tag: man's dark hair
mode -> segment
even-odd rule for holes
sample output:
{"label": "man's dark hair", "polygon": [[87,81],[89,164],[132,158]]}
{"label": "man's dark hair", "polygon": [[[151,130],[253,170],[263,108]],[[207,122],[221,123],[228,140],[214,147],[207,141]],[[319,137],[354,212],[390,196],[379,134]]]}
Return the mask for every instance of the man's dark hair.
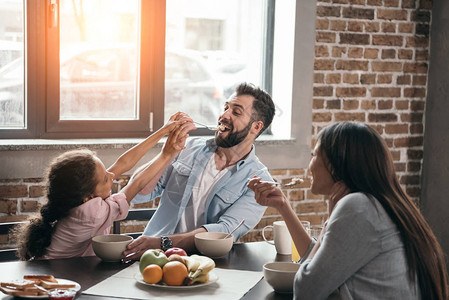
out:
{"label": "man's dark hair", "polygon": [[258,136],[262,133],[271,125],[273,118],[275,114],[275,106],[271,97],[267,92],[252,84],[244,82],[238,85],[235,90],[236,96],[247,95],[254,97],[253,108],[253,113],[251,117],[252,121],[263,121],[263,127]]}

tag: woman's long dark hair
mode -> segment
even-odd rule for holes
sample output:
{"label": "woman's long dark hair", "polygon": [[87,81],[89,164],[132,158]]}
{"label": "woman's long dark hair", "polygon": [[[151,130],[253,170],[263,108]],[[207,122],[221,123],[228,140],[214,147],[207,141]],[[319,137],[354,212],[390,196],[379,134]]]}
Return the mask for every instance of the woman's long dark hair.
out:
{"label": "woman's long dark hair", "polygon": [[46,252],[46,248],[50,245],[52,236],[58,221],[66,217],[71,209],[82,204],[84,199],[92,194],[96,186],[95,177],[96,166],[95,155],[91,150],[75,150],[64,153],[52,161],[47,172],[46,181],[46,202],[40,209],[39,213],[23,225],[13,229],[13,240],[16,241],[18,248],[17,254],[20,259],[25,260],[42,257]]}
{"label": "woman's long dark hair", "polygon": [[318,137],[319,149],[328,159],[330,171],[335,181],[343,181],[352,192],[361,192],[374,196],[381,204],[400,231],[404,244],[409,270],[410,281],[414,282],[416,273],[423,300],[431,300],[435,299],[447,300],[448,294],[448,280],[443,251],[434,234],[417,207],[403,190],[396,175],[391,154],[386,144],[377,131],[367,125],[356,122],[342,122],[328,126],[321,131]]}

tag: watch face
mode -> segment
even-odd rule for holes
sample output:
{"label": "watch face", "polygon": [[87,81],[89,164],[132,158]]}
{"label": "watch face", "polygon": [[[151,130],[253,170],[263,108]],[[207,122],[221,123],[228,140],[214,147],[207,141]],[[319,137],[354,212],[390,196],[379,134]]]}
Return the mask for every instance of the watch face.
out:
{"label": "watch face", "polygon": [[164,237],[161,238],[161,247],[163,251],[165,251],[170,248],[172,247],[172,240],[171,242],[170,238],[164,236]]}

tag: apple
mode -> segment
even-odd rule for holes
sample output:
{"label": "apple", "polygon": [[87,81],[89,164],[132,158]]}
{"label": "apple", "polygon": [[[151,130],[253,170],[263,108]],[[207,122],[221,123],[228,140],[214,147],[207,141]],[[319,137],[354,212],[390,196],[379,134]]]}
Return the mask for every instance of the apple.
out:
{"label": "apple", "polygon": [[165,251],[165,255],[168,257],[173,254],[177,254],[181,256],[187,256],[187,254],[185,250],[181,248],[173,247],[174,248],[170,248]]}
{"label": "apple", "polygon": [[168,262],[168,258],[167,257],[162,250],[158,249],[150,249],[145,251],[142,255],[140,259],[139,266],[141,274],[145,267],[151,264],[155,264],[160,266],[161,268]]}

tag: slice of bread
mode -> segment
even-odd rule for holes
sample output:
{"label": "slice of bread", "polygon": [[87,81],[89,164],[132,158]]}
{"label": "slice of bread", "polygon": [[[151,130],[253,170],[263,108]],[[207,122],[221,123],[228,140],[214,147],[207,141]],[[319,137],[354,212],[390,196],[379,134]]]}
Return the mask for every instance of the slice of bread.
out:
{"label": "slice of bread", "polygon": [[74,284],[65,284],[57,283],[42,281],[40,285],[41,286],[47,289],[61,288],[64,289],[70,288],[74,288],[77,286]]}
{"label": "slice of bread", "polygon": [[27,287],[34,287],[35,282],[30,280],[25,280],[25,279],[23,280],[14,280],[2,282],[0,284],[1,287],[7,287],[12,288],[10,287],[17,289],[22,290]]}
{"label": "slice of bread", "polygon": [[32,290],[23,290],[17,289],[13,287],[0,287],[0,291],[4,293],[5,294],[15,296],[38,296],[39,294],[39,292]]}
{"label": "slice of bread", "polygon": [[41,274],[33,274],[31,275],[24,275],[24,279],[28,280],[32,280],[37,282],[38,284],[41,280],[44,281],[57,283],[57,281],[54,277],[53,275]]}

